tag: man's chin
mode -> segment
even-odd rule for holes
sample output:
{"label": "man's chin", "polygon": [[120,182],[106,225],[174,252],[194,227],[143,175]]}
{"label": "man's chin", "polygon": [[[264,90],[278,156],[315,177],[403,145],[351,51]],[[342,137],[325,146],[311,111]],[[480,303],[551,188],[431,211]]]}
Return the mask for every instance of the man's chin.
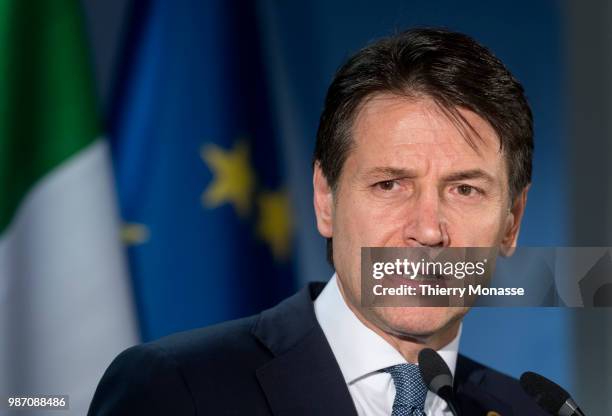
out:
{"label": "man's chin", "polygon": [[469,308],[457,307],[379,307],[372,309],[372,318],[377,321],[377,326],[386,332],[397,337],[419,341],[425,341],[432,337],[448,338],[449,343],[455,335],[460,321],[467,312]]}

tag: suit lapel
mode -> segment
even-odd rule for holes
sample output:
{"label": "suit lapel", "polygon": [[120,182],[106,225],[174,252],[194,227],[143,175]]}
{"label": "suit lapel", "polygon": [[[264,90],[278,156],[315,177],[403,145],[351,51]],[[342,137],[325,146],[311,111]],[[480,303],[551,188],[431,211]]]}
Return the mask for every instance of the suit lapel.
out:
{"label": "suit lapel", "polygon": [[510,416],[514,414],[510,405],[491,395],[480,386],[469,382],[461,385],[458,389],[456,394],[461,414],[479,416],[495,415]]}
{"label": "suit lapel", "polygon": [[488,385],[486,379],[486,368],[460,354],[458,357],[457,366],[455,377],[455,385],[456,395],[461,414],[479,416],[493,415],[510,416],[514,414],[512,410],[512,405],[492,393],[495,389]]}
{"label": "suit lapel", "polygon": [[353,402],[341,372],[325,336],[316,319],[312,302],[324,287],[322,283],[315,283],[273,308],[264,312],[252,332],[273,354],[274,358],[256,371],[256,376],[265,394],[274,415],[279,416],[290,415],[294,416],[320,414],[348,415],[353,416],[357,415]]}

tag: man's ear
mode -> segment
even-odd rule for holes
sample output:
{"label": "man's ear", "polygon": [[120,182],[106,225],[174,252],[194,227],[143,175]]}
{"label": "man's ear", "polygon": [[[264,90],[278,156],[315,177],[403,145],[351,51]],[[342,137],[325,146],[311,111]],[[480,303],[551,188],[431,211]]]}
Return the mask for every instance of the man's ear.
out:
{"label": "man's ear", "polygon": [[501,254],[507,257],[511,256],[515,250],[521,223],[525,209],[528,191],[530,187],[530,183],[516,196],[508,213],[507,214],[505,231],[501,244]]}
{"label": "man's ear", "polygon": [[315,162],[313,177],[314,198],[313,199],[318,231],[324,237],[328,238],[332,237],[333,231],[333,196],[332,191],[322,170],[319,161]]}

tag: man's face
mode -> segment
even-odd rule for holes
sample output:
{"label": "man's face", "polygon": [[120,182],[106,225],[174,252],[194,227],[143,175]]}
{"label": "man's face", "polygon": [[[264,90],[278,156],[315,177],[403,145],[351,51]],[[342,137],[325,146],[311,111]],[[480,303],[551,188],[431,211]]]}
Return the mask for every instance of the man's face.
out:
{"label": "man's face", "polygon": [[500,247],[503,254],[510,254],[515,244],[526,197],[526,190],[511,205],[506,161],[499,149],[499,138],[489,123],[471,111],[459,110],[478,135],[465,128],[464,133],[470,134],[477,149],[470,147],[461,130],[428,98],[413,100],[389,94],[381,94],[369,99],[359,111],[352,130],[353,146],[345,162],[336,191],[332,193],[319,167],[315,168],[314,180],[316,213],[318,229],[324,237],[333,237],[334,262],[343,296],[353,311],[384,332],[415,338],[424,338],[453,327],[466,312],[467,308],[402,308],[396,307],[362,308],[360,300],[360,247]]}

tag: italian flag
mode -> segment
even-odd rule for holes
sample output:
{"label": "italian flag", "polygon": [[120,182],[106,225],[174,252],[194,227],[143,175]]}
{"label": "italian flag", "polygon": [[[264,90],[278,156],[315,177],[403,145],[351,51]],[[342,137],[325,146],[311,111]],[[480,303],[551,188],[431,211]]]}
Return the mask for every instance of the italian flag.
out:
{"label": "italian flag", "polygon": [[51,394],[69,395],[70,414],[84,415],[97,383],[112,358],[124,348],[137,342],[137,329],[126,265],[120,241],[118,215],[107,144],[101,137],[81,13],[76,0],[1,0],[0,5],[0,398],[0,414],[8,396],[25,396]]}

